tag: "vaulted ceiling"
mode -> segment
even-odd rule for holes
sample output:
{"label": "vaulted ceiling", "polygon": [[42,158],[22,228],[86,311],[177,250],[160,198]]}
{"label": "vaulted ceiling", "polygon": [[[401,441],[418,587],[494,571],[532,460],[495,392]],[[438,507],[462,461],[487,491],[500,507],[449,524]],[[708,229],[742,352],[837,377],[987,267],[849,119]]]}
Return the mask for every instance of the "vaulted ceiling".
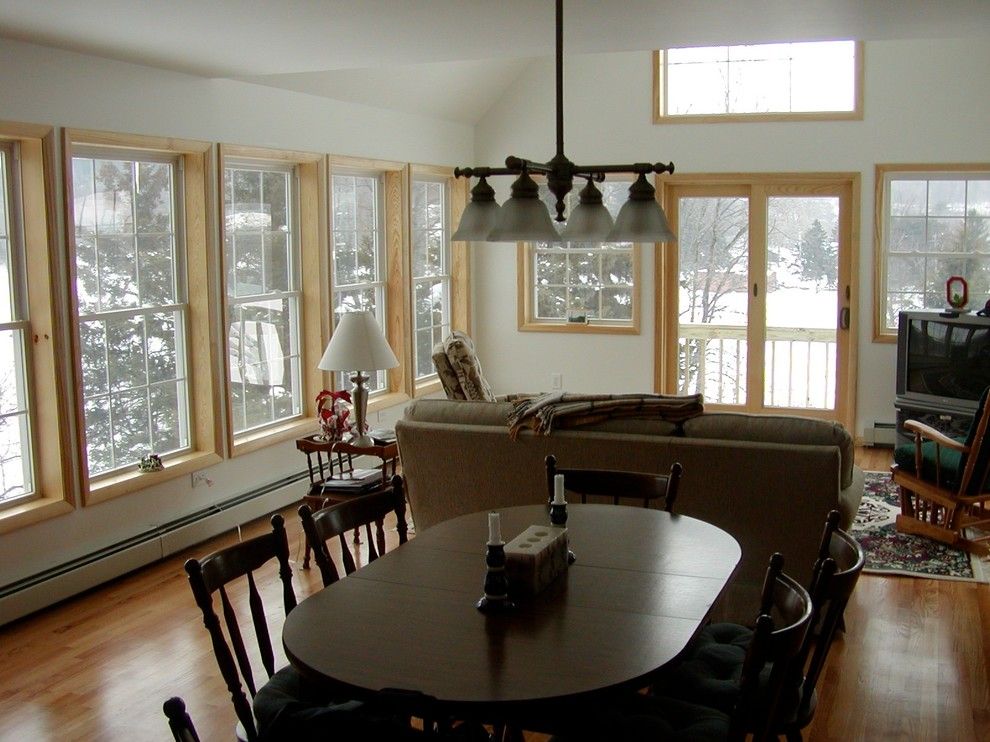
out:
{"label": "vaulted ceiling", "polygon": [[[131,0],[0,0],[0,37],[27,41],[207,77],[230,78],[304,93],[474,123],[489,101],[496,99],[533,58],[553,56],[553,2],[549,0],[175,0],[154,3]],[[703,3],[674,0],[564,0],[564,54],[649,50],[670,46],[845,38],[866,40],[990,36],[990,14],[986,0],[754,0],[715,0]]]}

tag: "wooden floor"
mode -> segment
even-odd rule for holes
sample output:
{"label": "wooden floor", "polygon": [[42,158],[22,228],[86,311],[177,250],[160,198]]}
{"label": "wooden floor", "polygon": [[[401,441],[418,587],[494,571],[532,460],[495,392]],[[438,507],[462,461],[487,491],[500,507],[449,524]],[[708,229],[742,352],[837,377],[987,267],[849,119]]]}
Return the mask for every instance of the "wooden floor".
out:
{"label": "wooden floor", "polygon": [[[236,539],[232,533],[0,630],[0,740],[171,740],[160,707],[171,694],[185,697],[203,741],[232,739],[234,715],[182,568],[183,561]],[[990,587],[973,583],[863,575],[846,614],[847,634],[835,644],[821,686],[819,712],[806,740],[990,740]],[[859,449],[856,462],[865,470],[885,470],[889,464],[889,450]],[[318,589],[318,572],[295,569],[294,582],[300,599]],[[301,564],[299,520],[289,508],[285,515],[297,563]],[[276,579],[260,581],[274,586],[265,604],[278,608]],[[246,535],[269,527],[263,520],[243,530]],[[273,610],[273,623],[281,619]]]}

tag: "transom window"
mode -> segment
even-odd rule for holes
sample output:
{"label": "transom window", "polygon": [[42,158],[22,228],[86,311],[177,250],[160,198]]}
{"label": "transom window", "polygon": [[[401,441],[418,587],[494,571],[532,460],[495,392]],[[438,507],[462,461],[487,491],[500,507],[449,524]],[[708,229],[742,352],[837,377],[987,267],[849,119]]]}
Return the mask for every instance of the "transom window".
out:
{"label": "transom window", "polygon": [[153,452],[164,456],[190,446],[190,418],[187,370],[186,333],[188,308],[185,296],[178,161],[167,156],[118,150],[110,153],[76,147],[72,159],[72,202],[75,230],[75,290],[77,303],[88,470],[91,477],[136,464],[143,456]]}
{"label": "transom window", "polygon": [[26,342],[29,331],[25,308],[19,199],[17,192],[17,179],[14,175],[15,147],[14,143],[0,143],[0,509],[34,498],[35,493],[31,436],[30,406],[27,381]]}
{"label": "transom window", "polygon": [[411,210],[412,232],[412,277],[414,337],[414,365],[416,380],[435,375],[432,359],[432,349],[434,344],[443,340],[450,332],[450,237],[448,213],[447,180],[439,181],[415,179],[412,185],[412,206]]}
{"label": "transom window", "polygon": [[229,375],[233,430],[235,434],[254,429],[300,415],[302,410],[301,387],[299,253],[296,225],[294,170],[291,166],[229,161],[224,170],[224,240],[226,279]]}
{"label": "transom window", "polygon": [[[341,312],[364,310],[373,312],[382,328],[386,327],[386,283],[381,176],[373,173],[335,173],[332,177],[333,240],[332,261],[333,289],[331,307],[335,322]],[[371,392],[386,390],[387,378],[385,371],[373,371],[365,387]],[[336,379],[337,389],[351,389],[350,372],[339,372]]]}
{"label": "transom window", "polygon": [[840,118],[862,118],[861,98],[862,45],[852,41],[815,42],[666,49],[656,55],[656,121],[703,118],[713,120],[756,117],[789,118],[815,117]]}
{"label": "transom window", "polygon": [[934,166],[924,168],[880,165],[877,169],[878,229],[878,275],[882,276],[878,298],[876,336],[896,337],[899,311],[926,308],[946,307],[945,285],[948,278],[961,275],[968,283],[970,297],[979,299],[972,309],[980,309],[984,297],[990,295],[990,167]]}
{"label": "transom window", "polygon": [[[565,325],[573,329],[595,327],[601,330],[636,327],[638,320],[637,297],[638,246],[628,243],[538,242],[529,247],[526,284],[528,296],[525,309],[524,329],[548,329]],[[604,203],[614,217],[627,197],[629,184],[621,181],[607,181],[599,184]],[[548,204],[555,204],[555,197],[541,184],[541,198]],[[568,197],[570,204],[577,204],[577,195],[572,192]]]}

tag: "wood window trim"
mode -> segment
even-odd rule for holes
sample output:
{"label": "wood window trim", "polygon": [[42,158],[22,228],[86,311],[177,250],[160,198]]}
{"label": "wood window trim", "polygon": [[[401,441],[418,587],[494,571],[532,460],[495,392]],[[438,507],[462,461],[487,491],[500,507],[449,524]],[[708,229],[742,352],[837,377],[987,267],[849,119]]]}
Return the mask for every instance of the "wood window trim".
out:
{"label": "wood window trim", "polygon": [[82,395],[76,394],[74,413],[77,433],[75,443],[79,465],[83,505],[88,506],[132,493],[219,462],[223,443],[221,420],[221,382],[217,374],[217,330],[213,315],[217,306],[214,213],[208,206],[214,197],[216,159],[212,142],[67,128],[63,130],[63,179],[67,251],[67,266],[71,346],[71,378],[75,389],[81,389],[81,369],[74,239],[75,230],[71,179],[73,147],[91,146],[172,154],[181,157],[183,178],[185,257],[189,312],[189,366],[190,378],[191,450],[166,458],[164,470],[148,473],[132,470],[91,478],[86,473],[85,420]]}
{"label": "wood window trim", "polygon": [[[848,234],[849,245],[839,263],[839,285],[846,284],[849,313],[849,334],[847,355],[841,362],[839,373],[846,374],[844,394],[837,398],[835,415],[821,415],[812,410],[802,411],[802,415],[840,420],[851,431],[855,425],[858,351],[859,297],[858,273],[860,234],[861,176],[859,172],[818,172],[814,173],[705,173],[699,174],[681,173],[665,176],[658,184],[664,210],[673,217],[672,205],[674,189],[705,195],[708,189],[721,186],[726,194],[739,193],[749,189],[763,196],[788,195],[821,186],[838,191],[848,203],[848,210],[840,224],[840,231]],[[654,285],[656,290],[654,333],[654,390],[659,393],[675,387],[676,379],[678,325],[676,292],[669,289],[676,284],[677,254],[658,246],[654,271]],[[738,407],[724,406],[727,411],[738,411]],[[715,411],[723,406],[712,404]],[[670,225],[676,231],[676,221]],[[765,214],[762,226],[765,231]]]}
{"label": "wood window trim", "polygon": [[654,50],[651,57],[652,71],[652,107],[654,124],[739,123],[794,122],[809,121],[863,121],[864,117],[865,47],[864,41],[855,41],[854,106],[853,111],[791,112],[769,113],[742,113],[679,115],[670,115],[665,113],[666,67],[666,50]]}
{"label": "wood window trim", "polygon": [[0,535],[73,511],[73,479],[70,453],[71,441],[68,427],[60,422],[67,419],[67,386],[61,363],[64,356],[63,333],[55,315],[57,262],[56,213],[54,198],[55,178],[55,132],[52,126],[0,121],[0,140],[13,143],[18,147],[25,261],[32,340],[28,376],[31,389],[33,444],[37,496],[29,501],[0,510]]}
{"label": "wood window trim", "polygon": [[[324,387],[323,372],[316,367],[326,346],[321,340],[329,335],[329,315],[323,308],[329,305],[329,256],[323,246],[328,245],[327,176],[327,160],[324,154],[227,144],[220,144],[218,155],[218,193],[223,194],[223,175],[227,159],[242,159],[291,165],[295,168],[298,193],[301,319],[302,411],[300,415],[273,423],[262,428],[234,434],[231,405],[229,353],[222,353],[226,427],[225,444],[229,457],[236,457],[309,433],[317,427],[315,398]],[[227,348],[227,293],[224,289],[221,293],[222,307],[219,333],[223,337],[222,348]],[[225,250],[219,251],[220,276],[226,277]],[[220,244],[224,244],[224,220],[220,218],[221,233]],[[223,198],[219,197],[217,202],[222,215]]]}
{"label": "wood window trim", "polygon": [[897,330],[885,330],[887,267],[886,235],[885,230],[887,222],[886,215],[885,181],[888,174],[901,172],[922,173],[971,173],[990,172],[990,161],[981,163],[904,163],[898,164],[880,163],[875,165],[874,180],[874,243],[873,247],[874,277],[874,294],[872,342],[882,344],[897,344]]}

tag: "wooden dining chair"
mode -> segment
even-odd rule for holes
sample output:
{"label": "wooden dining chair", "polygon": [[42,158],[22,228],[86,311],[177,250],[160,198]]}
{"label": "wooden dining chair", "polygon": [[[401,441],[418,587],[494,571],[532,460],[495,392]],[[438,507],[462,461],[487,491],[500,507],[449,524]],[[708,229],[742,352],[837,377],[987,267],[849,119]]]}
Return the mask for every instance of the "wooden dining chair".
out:
{"label": "wooden dining chair", "polygon": [[[405,525],[405,497],[401,475],[393,475],[390,489],[358,497],[313,512],[307,504],[301,505],[298,510],[307,542],[312,546],[315,559],[325,587],[337,581],[341,576],[330,555],[327,544],[330,539],[337,537],[340,545],[341,559],[345,574],[352,574],[357,568],[356,551],[352,552],[346,534],[355,529],[365,527],[369,563],[386,551],[384,519],[390,512],[394,512],[399,525]],[[406,529],[398,527],[399,544],[407,542]]]}
{"label": "wooden dining chair", "polygon": [[552,502],[554,494],[554,478],[559,474],[564,476],[565,491],[580,495],[582,503],[586,503],[589,496],[609,497],[617,506],[622,499],[636,499],[642,502],[643,507],[651,507],[656,501],[662,501],[664,510],[672,513],[683,468],[680,463],[673,463],[668,474],[612,470],[558,467],[556,457],[551,454],[546,457],[545,462],[548,497],[548,502]]}
{"label": "wooden dining chair", "polygon": [[987,486],[990,469],[990,386],[983,393],[971,426],[965,439],[954,439],[923,423],[913,420],[904,421],[904,429],[914,435],[914,442],[895,449],[891,471],[893,482],[901,488],[901,511],[896,520],[896,531],[924,536],[970,552],[986,556],[990,553],[990,534],[974,537],[967,536],[966,528],[990,529],[990,491]]}
{"label": "wooden dining chair", "polygon": [[191,718],[187,711],[183,699],[179,697],[171,697],[163,703],[163,710],[166,717],[175,742],[200,742],[199,738]]}
{"label": "wooden dining chair", "polygon": [[674,697],[629,693],[599,706],[586,703],[584,713],[575,708],[566,723],[571,729],[555,736],[557,740],[609,739],[625,742],[635,740],[726,740],[741,742],[750,734],[754,742],[776,739],[773,727],[781,697],[787,692],[789,680],[788,669],[799,653],[811,626],[812,616],[812,599],[803,587],[783,572],[783,557],[777,553],[771,557],[764,583],[765,609],[757,617],[754,630],[746,647],[738,681],[738,690],[730,707],[724,710]]}

